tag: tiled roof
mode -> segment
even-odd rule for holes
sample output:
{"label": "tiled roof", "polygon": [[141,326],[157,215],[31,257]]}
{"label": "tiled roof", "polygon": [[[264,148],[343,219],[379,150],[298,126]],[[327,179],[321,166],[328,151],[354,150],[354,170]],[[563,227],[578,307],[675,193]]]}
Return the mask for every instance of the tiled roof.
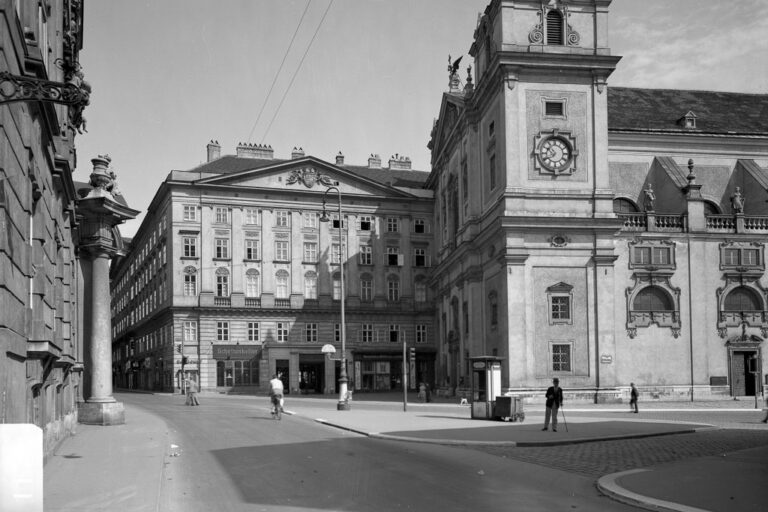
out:
{"label": "tiled roof", "polygon": [[[768,94],[751,94],[705,91],[658,89],[644,89],[608,87],[608,126],[610,131],[625,130],[703,133],[759,134],[768,135]],[[677,122],[690,111],[696,116],[696,129],[686,129]]]}
{"label": "tiled roof", "polygon": [[[416,170],[391,170],[387,168],[377,168],[373,169],[363,166],[343,165],[339,167],[362,177],[387,185],[408,188],[422,188],[430,173]],[[184,172],[210,174],[229,174],[268,166],[286,162],[287,160],[274,159],[270,160],[238,157],[233,155],[227,155]]]}

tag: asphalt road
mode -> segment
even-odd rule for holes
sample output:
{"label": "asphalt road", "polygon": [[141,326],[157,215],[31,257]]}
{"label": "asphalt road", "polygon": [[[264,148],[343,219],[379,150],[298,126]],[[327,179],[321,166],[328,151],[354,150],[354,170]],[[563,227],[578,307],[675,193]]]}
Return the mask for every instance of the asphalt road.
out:
{"label": "asphalt road", "polygon": [[372,439],[319,424],[305,417],[286,415],[279,422],[270,417],[266,397],[216,400],[202,400],[201,407],[187,407],[180,396],[156,395],[129,395],[125,402],[161,417],[171,429],[172,456],[167,459],[159,509],[163,511],[381,511],[404,510],[435,511],[502,510],[551,511],[625,511],[636,510],[599,495],[591,475],[513,459],[474,449]]}

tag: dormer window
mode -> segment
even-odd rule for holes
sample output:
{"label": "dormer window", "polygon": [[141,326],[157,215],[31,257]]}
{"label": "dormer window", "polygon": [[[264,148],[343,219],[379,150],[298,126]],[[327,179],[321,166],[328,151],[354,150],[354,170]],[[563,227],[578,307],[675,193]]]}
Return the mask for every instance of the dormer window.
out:
{"label": "dormer window", "polygon": [[696,120],[697,116],[691,111],[690,111],[683,116],[683,117],[678,120],[678,124],[683,127],[687,129],[696,129]]}
{"label": "dormer window", "polygon": [[546,16],[546,39],[548,45],[564,45],[563,22],[563,18],[561,13],[556,10],[550,10]]}

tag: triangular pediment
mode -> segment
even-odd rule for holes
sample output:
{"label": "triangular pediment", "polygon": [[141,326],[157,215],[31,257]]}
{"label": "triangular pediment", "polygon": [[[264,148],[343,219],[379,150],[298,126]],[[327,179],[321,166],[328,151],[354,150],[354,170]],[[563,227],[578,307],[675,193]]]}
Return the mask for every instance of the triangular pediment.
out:
{"label": "triangular pediment", "polygon": [[436,156],[440,154],[450,139],[457,126],[459,125],[464,111],[464,101],[462,97],[450,94],[444,94],[439,117],[433,128],[432,137],[428,146],[432,151],[432,160],[434,161]]}
{"label": "triangular pediment", "polygon": [[195,182],[196,185],[214,186],[264,190],[273,189],[283,191],[296,190],[294,191],[325,193],[329,186],[337,187],[342,195],[359,196],[413,197],[412,195],[400,189],[364,176],[361,172],[357,172],[334,165],[312,156],[302,158],[266,163],[255,160],[253,168],[247,168],[234,172],[206,177]]}

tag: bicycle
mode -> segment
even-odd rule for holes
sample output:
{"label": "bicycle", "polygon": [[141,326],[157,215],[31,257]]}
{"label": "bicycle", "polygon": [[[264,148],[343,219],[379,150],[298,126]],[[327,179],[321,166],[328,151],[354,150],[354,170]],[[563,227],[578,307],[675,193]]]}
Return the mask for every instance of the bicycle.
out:
{"label": "bicycle", "polygon": [[279,395],[272,395],[271,398],[272,407],[271,414],[274,419],[281,420],[282,409],[281,402],[282,397]]}

